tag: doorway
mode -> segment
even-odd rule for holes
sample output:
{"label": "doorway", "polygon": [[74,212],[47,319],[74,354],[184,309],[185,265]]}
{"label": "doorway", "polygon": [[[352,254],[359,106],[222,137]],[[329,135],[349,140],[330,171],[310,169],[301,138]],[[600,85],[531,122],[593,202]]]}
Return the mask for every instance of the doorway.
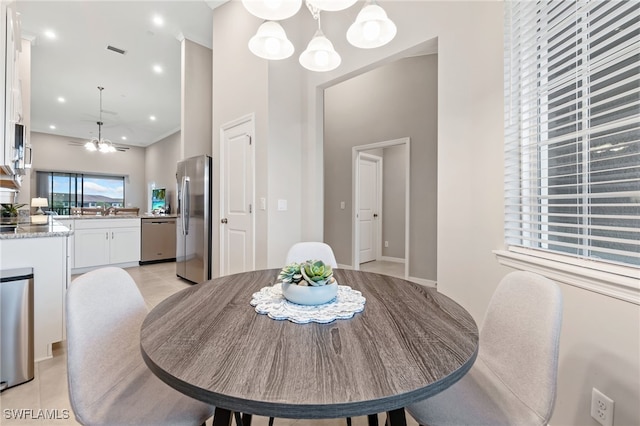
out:
{"label": "doorway", "polygon": [[382,227],[381,213],[382,211],[382,167],[383,157],[367,153],[362,151],[358,153],[357,167],[358,169],[356,193],[356,216],[359,229],[359,249],[360,255],[359,264],[379,260],[381,252],[379,244]]}
{"label": "doorway", "polygon": [[255,117],[251,114],[221,126],[220,134],[220,219],[220,275],[229,275],[255,269],[255,220],[254,205],[255,169],[254,149]]}
{"label": "doorway", "polygon": [[[354,203],[352,219],[352,245],[353,269],[359,270],[361,264],[370,260],[384,259],[383,250],[388,243],[383,237],[384,233],[383,226],[385,219],[382,200],[384,193],[382,180],[383,176],[383,159],[378,155],[371,155],[371,151],[380,152],[387,148],[398,147],[403,147],[402,159],[404,160],[402,165],[404,190],[399,195],[404,208],[403,218],[404,226],[399,232],[403,234],[403,239],[404,277],[409,278],[409,259],[410,235],[409,230],[410,214],[410,137],[352,147],[352,191]],[[378,182],[379,190],[371,189],[373,179]],[[369,243],[373,246],[372,251],[376,253],[374,259],[368,248]],[[376,171],[377,167],[373,165],[378,163],[380,172]],[[376,157],[381,159],[376,161]],[[377,203],[374,198],[378,198]]]}

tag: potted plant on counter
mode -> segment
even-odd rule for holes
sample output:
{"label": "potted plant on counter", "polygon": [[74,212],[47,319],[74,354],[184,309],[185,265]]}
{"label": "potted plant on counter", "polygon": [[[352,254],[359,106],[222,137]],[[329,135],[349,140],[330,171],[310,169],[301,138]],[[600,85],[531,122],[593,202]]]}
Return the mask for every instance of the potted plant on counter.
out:
{"label": "potted plant on counter", "polygon": [[2,223],[9,223],[13,224],[18,223],[18,217],[19,213],[18,210],[27,204],[3,203],[1,205],[1,211]]}
{"label": "potted plant on counter", "polygon": [[282,288],[283,296],[291,302],[304,305],[317,305],[327,303],[336,297],[338,288],[338,284],[333,277],[332,267],[319,260],[309,260],[300,264],[296,263],[289,264],[282,269],[278,277],[282,282]]}

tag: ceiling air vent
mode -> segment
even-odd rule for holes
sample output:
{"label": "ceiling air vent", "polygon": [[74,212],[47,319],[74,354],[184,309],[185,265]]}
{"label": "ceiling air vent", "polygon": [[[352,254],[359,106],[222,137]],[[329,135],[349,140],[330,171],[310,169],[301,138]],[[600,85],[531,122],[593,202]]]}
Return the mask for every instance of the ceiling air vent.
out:
{"label": "ceiling air vent", "polygon": [[126,51],[122,49],[109,45],[107,45],[106,49],[123,55],[126,54]]}

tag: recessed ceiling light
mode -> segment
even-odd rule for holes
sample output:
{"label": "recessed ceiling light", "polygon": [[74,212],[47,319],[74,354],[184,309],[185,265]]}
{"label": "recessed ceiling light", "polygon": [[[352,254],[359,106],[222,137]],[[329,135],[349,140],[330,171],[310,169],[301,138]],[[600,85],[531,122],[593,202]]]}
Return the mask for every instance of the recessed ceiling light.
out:
{"label": "recessed ceiling light", "polygon": [[157,118],[153,115],[152,115],[148,118],[152,121],[155,121],[156,119]]}
{"label": "recessed ceiling light", "polygon": [[49,128],[53,130],[57,128],[56,127],[55,125],[50,125]]}
{"label": "recessed ceiling light", "polygon": [[127,137],[126,136],[122,136],[121,139],[123,140],[127,140]]}
{"label": "recessed ceiling light", "polygon": [[54,31],[50,30],[46,30],[44,33],[45,36],[50,39],[55,39],[56,37],[56,35]]}
{"label": "recessed ceiling light", "polygon": [[159,15],[155,15],[152,20],[153,20],[153,22],[156,26],[160,27],[164,25],[164,21],[163,17]]}
{"label": "recessed ceiling light", "polygon": [[65,103],[66,101],[67,100],[63,97],[58,97],[57,99],[59,103]]}
{"label": "recessed ceiling light", "polygon": [[158,74],[161,74],[163,72],[163,68],[159,65],[153,65],[153,71]]}

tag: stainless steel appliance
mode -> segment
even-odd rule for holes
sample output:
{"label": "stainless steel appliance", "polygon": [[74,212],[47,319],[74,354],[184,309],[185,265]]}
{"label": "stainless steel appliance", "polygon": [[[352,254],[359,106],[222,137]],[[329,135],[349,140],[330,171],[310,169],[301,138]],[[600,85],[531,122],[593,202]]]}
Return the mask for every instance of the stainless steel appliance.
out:
{"label": "stainless steel appliance", "polygon": [[1,329],[0,340],[0,391],[34,379],[34,330],[33,293],[34,289],[33,268],[20,268],[0,271],[0,301],[1,305],[0,318]]}
{"label": "stainless steel appliance", "polygon": [[178,162],[176,175],[178,200],[176,235],[176,274],[180,277],[198,284],[211,278],[212,264],[211,204],[212,164],[212,157],[204,155],[191,158]]}
{"label": "stainless steel appliance", "polygon": [[174,261],[176,260],[176,217],[154,217],[152,218],[141,218],[141,258],[140,265],[151,263]]}

